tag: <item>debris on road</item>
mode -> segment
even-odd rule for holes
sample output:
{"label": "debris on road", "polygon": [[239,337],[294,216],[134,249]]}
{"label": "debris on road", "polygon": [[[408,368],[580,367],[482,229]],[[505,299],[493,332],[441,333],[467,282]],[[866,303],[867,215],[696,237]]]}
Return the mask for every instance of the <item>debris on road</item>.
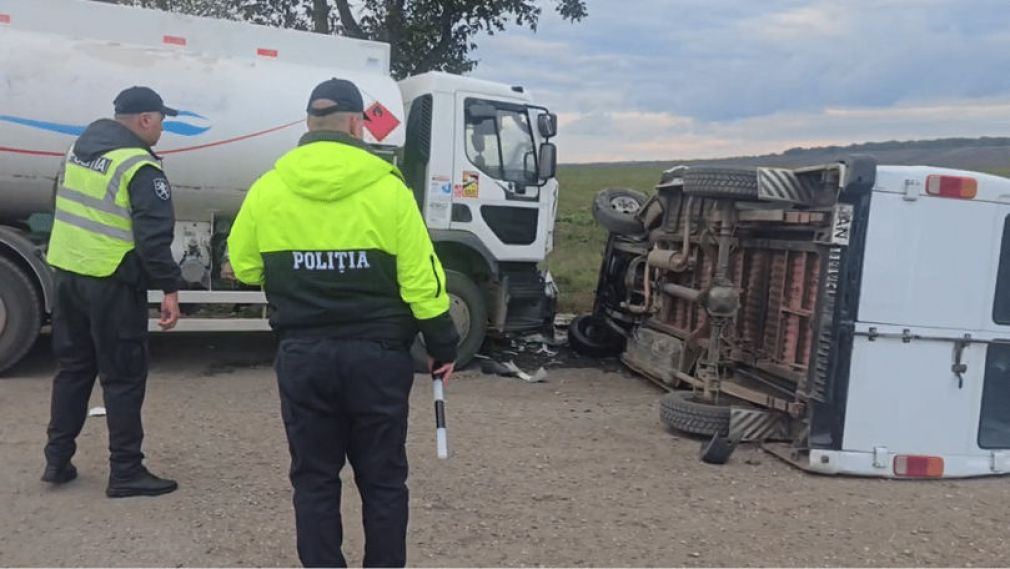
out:
{"label": "debris on road", "polygon": [[546,381],[547,373],[544,367],[540,367],[532,375],[525,372],[512,361],[502,363],[492,359],[487,358],[482,361],[481,366],[482,372],[486,374],[491,374],[509,377],[516,377],[530,383],[538,383]]}

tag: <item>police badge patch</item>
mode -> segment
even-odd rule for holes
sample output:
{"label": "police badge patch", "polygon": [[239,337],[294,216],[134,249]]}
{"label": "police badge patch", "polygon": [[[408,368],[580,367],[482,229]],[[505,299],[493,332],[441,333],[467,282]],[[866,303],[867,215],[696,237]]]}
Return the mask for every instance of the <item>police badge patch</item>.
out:
{"label": "police badge patch", "polygon": [[154,187],[157,197],[166,202],[171,196],[171,192],[170,187],[167,180],[163,178],[158,178],[154,180]]}

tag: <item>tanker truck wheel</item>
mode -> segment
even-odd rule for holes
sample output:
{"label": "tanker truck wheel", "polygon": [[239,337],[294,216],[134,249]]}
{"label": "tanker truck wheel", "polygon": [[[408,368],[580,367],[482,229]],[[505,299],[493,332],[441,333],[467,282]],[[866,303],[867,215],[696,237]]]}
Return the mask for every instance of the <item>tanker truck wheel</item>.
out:
{"label": "tanker truck wheel", "polygon": [[38,336],[41,326],[42,309],[39,294],[30,279],[20,267],[7,259],[0,257],[0,375],[14,365],[30,350]]}
{"label": "tanker truck wheel", "polygon": [[[488,320],[486,301],[482,292],[476,284],[465,274],[451,270],[446,270],[446,289],[450,302],[450,315],[457,329],[460,340],[455,368],[460,369],[469,363],[480,348],[485,338]],[[428,373],[427,354],[421,334],[419,334],[411,349],[416,373]]]}

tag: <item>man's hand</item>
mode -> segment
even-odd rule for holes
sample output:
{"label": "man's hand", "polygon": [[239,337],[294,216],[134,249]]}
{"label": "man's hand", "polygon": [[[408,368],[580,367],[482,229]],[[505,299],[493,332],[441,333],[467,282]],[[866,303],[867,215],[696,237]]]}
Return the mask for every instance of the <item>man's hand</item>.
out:
{"label": "man's hand", "polygon": [[166,331],[174,328],[180,316],[180,312],[177,291],[170,293],[166,293],[161,304],[161,317],[158,323],[162,330]]}
{"label": "man's hand", "polygon": [[235,274],[232,266],[229,261],[222,264],[221,273],[221,278],[227,281],[232,282],[236,280]]}
{"label": "man's hand", "polygon": [[428,365],[430,372],[434,375],[440,375],[442,378],[444,383],[447,384],[454,370],[454,362],[443,364],[438,368],[434,370],[435,360],[430,356],[428,356]]}

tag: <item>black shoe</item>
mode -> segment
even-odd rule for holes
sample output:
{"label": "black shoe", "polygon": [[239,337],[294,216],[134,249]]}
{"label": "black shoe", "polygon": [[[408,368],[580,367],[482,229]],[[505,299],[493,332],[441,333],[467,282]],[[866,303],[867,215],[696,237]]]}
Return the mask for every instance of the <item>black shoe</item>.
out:
{"label": "black shoe", "polygon": [[110,478],[106,493],[108,497],[113,498],[140,496],[157,496],[173,492],[178,488],[178,484],[173,480],[163,479],[152,474],[144,467],[132,478],[124,480]]}
{"label": "black shoe", "polygon": [[62,484],[68,482],[77,478],[78,474],[76,467],[69,461],[66,464],[59,465],[47,463],[43,474],[41,480],[48,483],[57,484]]}

